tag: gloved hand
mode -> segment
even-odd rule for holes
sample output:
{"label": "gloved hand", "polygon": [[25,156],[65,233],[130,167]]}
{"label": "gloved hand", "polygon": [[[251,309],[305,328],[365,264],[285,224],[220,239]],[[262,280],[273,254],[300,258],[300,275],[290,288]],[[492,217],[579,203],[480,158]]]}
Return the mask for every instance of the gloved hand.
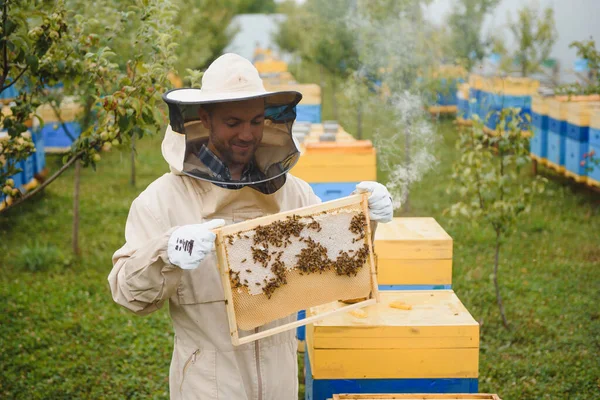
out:
{"label": "gloved hand", "polygon": [[371,193],[368,200],[369,209],[370,213],[369,214],[371,221],[384,223],[391,222],[393,218],[393,203],[391,195],[385,186],[377,182],[371,181],[365,181],[360,183],[356,187],[356,192],[361,193],[367,192]]}
{"label": "gloved hand", "polygon": [[171,235],[168,242],[168,256],[170,263],[186,270],[196,269],[201,262],[214,248],[214,244],[216,236],[211,230],[225,225],[224,219],[215,219],[200,224],[184,225],[175,230]]}

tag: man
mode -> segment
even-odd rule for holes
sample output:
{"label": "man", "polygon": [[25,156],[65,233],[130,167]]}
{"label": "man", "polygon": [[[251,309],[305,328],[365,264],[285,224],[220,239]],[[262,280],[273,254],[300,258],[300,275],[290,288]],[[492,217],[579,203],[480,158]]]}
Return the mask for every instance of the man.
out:
{"label": "man", "polygon": [[[162,146],[162,153],[172,170],[151,184],[132,204],[125,230],[126,244],[113,255],[113,269],[108,278],[114,301],[142,316],[157,310],[168,300],[175,333],[170,373],[170,393],[172,399],[278,399],[296,399],[298,390],[295,330],[291,330],[252,343],[234,347],[231,342],[224,298],[214,252],[215,235],[210,230],[223,225],[310,205],[320,202],[308,184],[288,173],[298,159],[300,153],[290,132],[295,116],[295,107],[302,97],[298,92],[266,92],[257,71],[250,62],[234,54],[225,54],[213,62],[203,76],[202,89],[176,89],[163,96],[169,106],[170,120]],[[385,187],[375,182],[362,182],[357,189],[370,191],[369,205],[372,221],[387,222],[392,219],[392,201]],[[257,329],[268,329],[293,320],[295,315]]]}

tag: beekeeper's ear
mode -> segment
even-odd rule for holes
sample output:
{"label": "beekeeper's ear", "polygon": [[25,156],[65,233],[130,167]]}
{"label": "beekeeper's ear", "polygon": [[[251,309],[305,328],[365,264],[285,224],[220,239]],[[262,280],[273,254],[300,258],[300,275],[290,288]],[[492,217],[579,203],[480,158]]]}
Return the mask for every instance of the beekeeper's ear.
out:
{"label": "beekeeper's ear", "polygon": [[202,124],[205,129],[210,130],[211,126],[210,125],[210,113],[205,107],[201,106],[198,109],[198,113]]}

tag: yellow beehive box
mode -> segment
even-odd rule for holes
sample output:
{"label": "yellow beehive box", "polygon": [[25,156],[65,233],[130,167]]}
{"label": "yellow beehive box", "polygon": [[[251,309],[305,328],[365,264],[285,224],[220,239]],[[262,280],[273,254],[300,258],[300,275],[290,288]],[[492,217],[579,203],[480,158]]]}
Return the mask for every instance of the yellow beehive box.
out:
{"label": "yellow beehive box", "polygon": [[328,400],[502,400],[499,396],[495,394],[469,393],[463,394],[452,393],[450,394],[334,394],[332,399]]}
{"label": "yellow beehive box", "polygon": [[53,107],[49,104],[44,104],[38,107],[36,114],[42,119],[44,123],[59,122],[62,120],[64,122],[69,122],[74,121],[83,110],[82,105],[76,102],[74,98],[65,98],[61,104],[59,110],[60,114],[60,118],[56,113]]}
{"label": "yellow beehive box", "polygon": [[385,224],[379,224],[376,231],[374,245],[377,259],[378,281],[379,285],[452,285],[452,264],[453,240],[434,218],[395,218],[392,222]]}
{"label": "yellow beehive box", "polygon": [[472,87],[477,90],[481,90],[482,89],[485,78],[483,76],[475,74],[471,74],[469,77],[469,86]]}
{"label": "yellow beehive box", "polygon": [[[358,312],[333,315],[306,327],[307,346],[313,379],[393,379],[416,378],[477,378],[479,358],[479,326],[452,290],[380,291],[380,303],[365,307]],[[307,310],[307,315],[336,309],[344,304],[337,302]]]}
{"label": "yellow beehive box", "polygon": [[512,96],[527,96],[536,93],[539,87],[540,83],[539,81],[528,78],[506,77],[496,77],[488,79],[494,92]]}
{"label": "yellow beehive box", "polygon": [[376,180],[376,151],[370,141],[324,142],[309,142],[304,143],[302,155],[297,163],[291,170],[292,174],[310,183],[353,182],[358,182],[368,180]]}
{"label": "yellow beehive box", "polygon": [[538,93],[534,93],[532,96],[532,112],[536,113],[540,115],[548,115],[548,101],[550,98],[542,96]]}
{"label": "yellow beehive box", "polygon": [[590,126],[592,114],[600,110],[600,102],[573,102],[571,103],[567,103],[567,121],[571,124],[576,125],[582,127],[588,127]]}
{"label": "yellow beehive box", "polygon": [[548,116],[559,121],[566,121],[568,117],[569,109],[569,104],[576,102],[596,102],[600,101],[600,95],[588,95],[584,96],[557,96],[547,99],[548,107]]}
{"label": "yellow beehive box", "polygon": [[321,104],[321,89],[319,85],[315,84],[274,84],[270,82],[264,82],[265,89],[268,91],[296,91],[301,93],[303,97],[300,103],[306,105],[310,104],[317,105]]}

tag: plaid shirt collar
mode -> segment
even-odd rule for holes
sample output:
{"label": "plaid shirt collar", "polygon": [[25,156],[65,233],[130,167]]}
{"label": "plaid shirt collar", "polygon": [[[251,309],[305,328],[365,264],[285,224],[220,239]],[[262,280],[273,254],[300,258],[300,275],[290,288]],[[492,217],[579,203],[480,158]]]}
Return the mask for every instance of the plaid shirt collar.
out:
{"label": "plaid shirt collar", "polygon": [[[198,157],[203,164],[212,172],[213,176],[222,181],[231,181],[231,174],[228,167],[205,145],[203,144],[198,153]],[[264,175],[252,159],[249,164],[244,168],[240,181],[243,182],[254,182],[266,179]],[[268,181],[257,184],[247,186],[266,194],[271,194],[277,191],[281,185],[273,181]],[[242,184],[238,185],[226,185],[213,182],[217,186],[228,189],[240,189],[247,185]],[[277,180],[283,179],[285,183],[285,175],[281,177],[275,179]]]}

